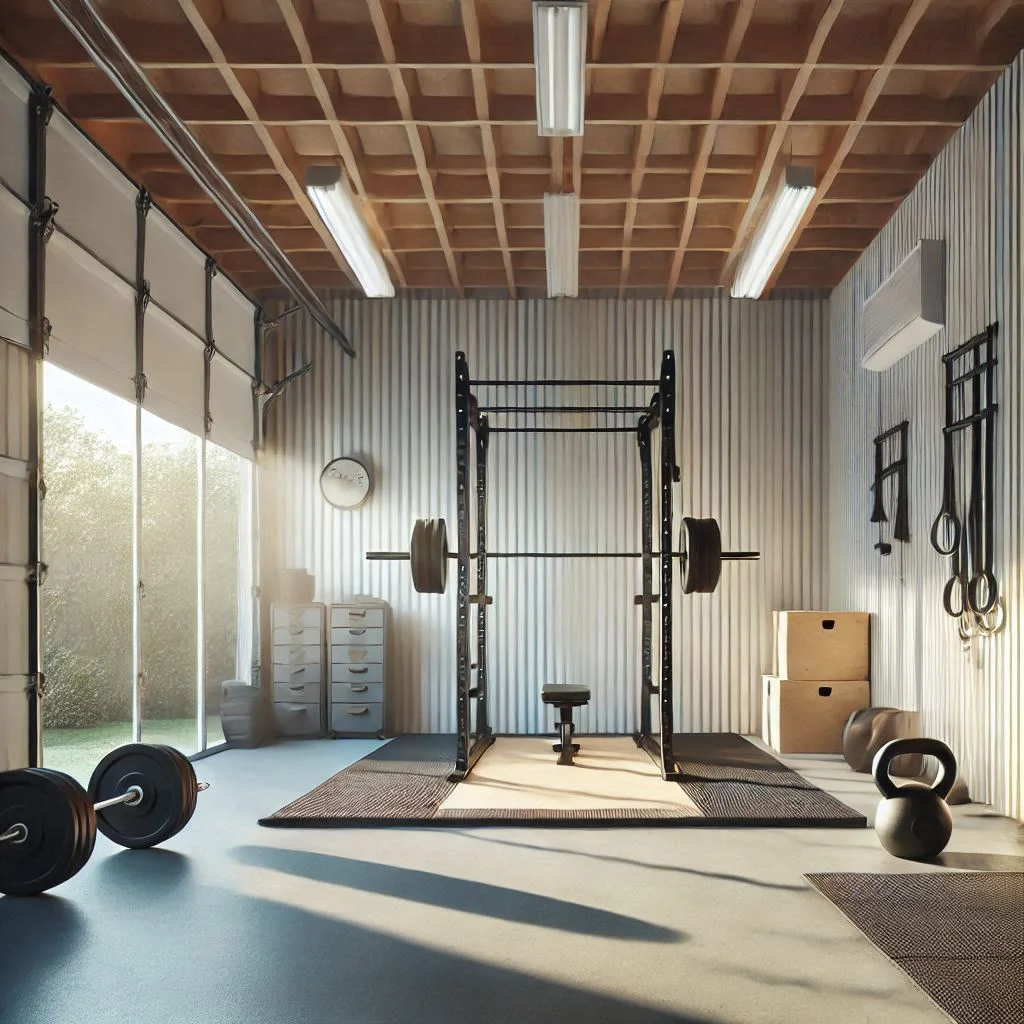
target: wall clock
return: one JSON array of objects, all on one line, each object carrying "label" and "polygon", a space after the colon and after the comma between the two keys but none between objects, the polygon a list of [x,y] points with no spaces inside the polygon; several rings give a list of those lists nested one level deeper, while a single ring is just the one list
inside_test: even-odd
[{"label": "wall clock", "polygon": [[324,498],[332,507],[348,510],[359,508],[367,499],[373,486],[369,469],[359,460],[349,457],[331,460],[324,468],[320,477],[320,487]]}]

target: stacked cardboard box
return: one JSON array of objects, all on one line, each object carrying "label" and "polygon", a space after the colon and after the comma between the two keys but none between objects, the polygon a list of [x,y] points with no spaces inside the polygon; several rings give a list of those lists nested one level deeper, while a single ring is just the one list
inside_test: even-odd
[{"label": "stacked cardboard box", "polygon": [[775,665],[773,674],[763,676],[762,734],[766,743],[780,753],[842,753],[842,733],[845,722],[853,711],[870,706],[870,670],[869,614],[857,612],[781,611],[775,617]]}]

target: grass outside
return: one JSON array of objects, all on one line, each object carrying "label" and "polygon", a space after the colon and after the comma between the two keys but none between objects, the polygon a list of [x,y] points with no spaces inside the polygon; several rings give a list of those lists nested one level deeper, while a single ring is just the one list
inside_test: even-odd
[{"label": "grass outside", "polygon": [[[130,721],[80,729],[43,729],[43,763],[45,767],[61,770],[73,776],[84,785],[88,782],[93,770],[102,757],[116,747],[132,742]],[[142,721],[142,742],[172,746],[187,754],[196,753],[196,722],[194,718],[165,720]],[[216,745],[224,740],[219,716],[207,718],[207,746]]]}]

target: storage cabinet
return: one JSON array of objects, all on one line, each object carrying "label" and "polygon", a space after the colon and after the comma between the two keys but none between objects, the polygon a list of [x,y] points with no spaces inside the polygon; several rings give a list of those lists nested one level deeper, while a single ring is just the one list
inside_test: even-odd
[{"label": "storage cabinet", "polygon": [[326,728],[325,716],[326,694],[324,605],[320,604],[275,604],[271,610],[273,642],[273,705],[278,734],[282,736],[321,736]]},{"label": "storage cabinet", "polygon": [[380,601],[361,598],[330,606],[328,613],[330,667],[329,726],[332,735],[341,736],[384,735],[386,692],[386,662],[388,615],[387,605]]}]

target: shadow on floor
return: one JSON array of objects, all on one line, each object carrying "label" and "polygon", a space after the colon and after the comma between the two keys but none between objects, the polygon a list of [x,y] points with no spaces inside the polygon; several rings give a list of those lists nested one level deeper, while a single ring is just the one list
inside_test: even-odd
[{"label": "shadow on floor", "polygon": [[261,846],[245,846],[232,850],[232,855],[242,864],[273,870],[316,881],[419,903],[517,923],[530,924],[573,934],[597,936],[640,942],[677,943],[689,938],[683,933],[623,915],[531,893],[474,881],[405,868],[313,852]]},{"label": "shadow on floor", "polygon": [[635,859],[548,846],[541,846],[509,840],[498,839],[488,835],[482,835],[469,831],[459,831],[460,835],[465,838],[505,846],[541,852],[575,856],[610,863],[614,863],[656,871],[690,875],[706,878],[740,883],[768,889],[799,892],[805,891],[807,886],[766,882],[739,875],[701,870],[682,866],[654,864]]},{"label": "shadow on floor", "polygon": [[944,867],[980,871],[991,871],[1014,872],[1024,871],[1024,856],[986,853],[953,852],[946,851],[930,862]]},{"label": "shadow on floor", "polygon": [[[370,1024],[435,1024],[439,1021],[468,1019],[495,1024],[562,1024],[571,1019],[611,1024],[716,1024],[716,1020],[674,1013],[539,977],[514,967],[520,951],[510,947],[502,966],[418,944],[346,921],[343,891],[316,913],[288,904],[288,886],[275,891],[273,899],[198,884],[186,858],[139,856],[133,851],[105,858],[96,866],[100,885],[68,883],[74,898],[0,899],[0,932],[5,938],[0,967],[0,1019],[25,1024],[119,1024],[129,1021],[190,1024],[200,1021],[336,1024],[342,1020]],[[562,939],[552,934],[547,962],[557,969]],[[615,946],[604,955],[620,958],[622,950]]]}]

